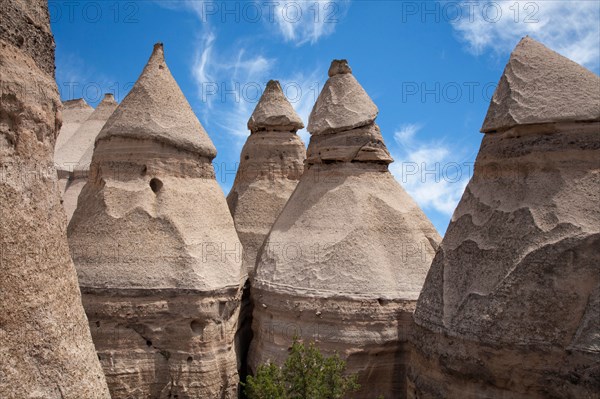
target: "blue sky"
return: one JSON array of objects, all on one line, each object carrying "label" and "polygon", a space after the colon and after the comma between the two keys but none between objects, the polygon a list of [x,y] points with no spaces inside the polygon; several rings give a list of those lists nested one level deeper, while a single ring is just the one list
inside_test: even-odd
[{"label": "blue sky", "polygon": [[[356,77],[379,107],[378,122],[388,147],[396,161],[390,168],[395,177],[417,201],[442,235],[445,231],[470,175],[482,136],[479,132],[492,94],[510,53],[521,37],[527,34],[598,73],[600,66],[600,3],[596,1],[360,1],[353,0],[317,1],[113,1],[50,1],[51,22],[56,44],[56,79],[63,100],[82,97],[95,107],[104,92],[113,92],[120,102],[132,86],[147,61],[155,42],[164,42],[167,64],[195,112],[217,147],[217,178],[226,195],[232,185],[241,148],[248,134],[246,123],[268,79],[280,79],[289,99],[306,124],[311,109],[326,79],[329,62],[335,58],[347,58]],[[308,145],[309,133],[300,131],[302,137]]]}]

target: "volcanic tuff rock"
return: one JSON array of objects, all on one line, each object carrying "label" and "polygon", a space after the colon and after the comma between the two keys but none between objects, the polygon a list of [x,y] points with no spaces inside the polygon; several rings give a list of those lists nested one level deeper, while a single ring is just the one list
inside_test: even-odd
[{"label": "volcanic tuff rock", "polygon": [[77,283],[75,271],[68,252],[64,211],[61,206],[52,156],[57,132],[61,125],[60,102],[54,76],[54,43],[50,27],[47,1],[3,0],[0,4],[0,197],[0,388],[2,399],[39,398],[50,399],[109,398],[106,382],[94,350]]},{"label": "volcanic tuff rock", "polygon": [[[77,199],[87,179],[93,152],[95,140],[104,125],[118,105],[114,98],[113,94],[107,93],[96,108],[68,139],[64,143],[60,148],[55,149],[54,158],[59,177],[60,186],[63,190],[61,194],[68,221],[70,220],[77,205]],[[69,116],[75,117],[79,113],[73,112]],[[63,135],[63,129],[60,130],[59,137]],[[67,129],[64,134],[70,133]],[[79,114],[84,114],[80,110]]]},{"label": "volcanic tuff rock", "polygon": [[255,303],[253,326],[254,338],[250,347],[249,364],[252,370],[269,359],[279,363],[286,359],[288,347],[295,333],[307,339],[317,339],[319,348],[328,353],[336,351],[347,360],[349,371],[358,373],[362,389],[357,397],[402,397],[405,391],[403,373],[406,366],[406,338],[411,326],[412,311],[440,238],[429,220],[388,171],[388,165],[392,160],[386,148],[378,127],[374,122],[378,109],[352,75],[346,61],[334,61],[331,70],[333,74],[326,84],[313,109],[309,123],[311,138],[305,170],[296,189],[270,231],[259,257],[251,294]]},{"label": "volcanic tuff rock", "polygon": [[96,140],[89,180],[81,192],[68,232],[94,340],[113,398],[147,397],[152,398],[237,398],[237,377],[234,343],[242,285],[247,275],[242,268],[241,247],[222,192],[215,179],[211,162],[216,152],[165,63],[162,44],[157,44],[138,81],[107,122]]},{"label": "volcanic tuff rock", "polygon": [[94,111],[94,108],[89,105],[84,99],[80,98],[78,99],[63,101],[62,119],[62,125],[56,141],[55,150],[55,158],[57,155],[57,150],[70,140],[79,127],[83,124]]},{"label": "volcanic tuff rock", "polygon": [[[590,72],[526,37],[517,47],[506,68],[501,82],[510,82],[516,69],[522,82],[519,89],[507,92],[501,83],[490,106],[491,110],[504,110],[512,115],[530,115],[525,124],[485,135],[477,158],[473,177],[466,189],[433,262],[415,312],[414,352],[409,373],[409,397],[449,397],[478,398],[483,397],[540,398],[555,397],[592,398],[600,391],[600,272],[600,195],[600,152],[598,110],[597,96],[600,79],[580,80]],[[562,67],[560,85],[565,96],[538,97],[539,91],[548,87],[535,85],[534,75],[553,76],[556,66]],[[482,131],[509,117],[495,111],[488,114]],[[557,114],[554,120],[550,110]],[[577,98],[568,93],[578,93]]]},{"label": "volcanic tuff rock", "polygon": [[[274,222],[294,190],[303,171],[306,152],[304,144],[295,132],[305,126],[285,97],[279,82],[270,80],[248,123],[251,133],[241,152],[240,163],[233,186],[227,198],[228,203],[243,249],[243,264],[249,275],[253,275],[257,253]],[[252,307],[250,298],[249,283],[246,287],[240,318],[238,338],[238,356],[240,360],[240,367],[245,375],[245,356],[251,337],[251,321]]]}]

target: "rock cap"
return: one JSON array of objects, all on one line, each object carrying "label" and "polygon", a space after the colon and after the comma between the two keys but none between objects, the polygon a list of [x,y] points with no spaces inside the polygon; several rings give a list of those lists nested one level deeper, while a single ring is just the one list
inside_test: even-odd
[{"label": "rock cap", "polygon": [[351,69],[346,60],[333,60],[329,70],[329,78],[320,94],[313,108],[309,118],[308,130],[312,135],[325,134],[353,129],[373,123],[377,116],[379,110],[366,92],[351,73]]},{"label": "rock cap", "polygon": [[180,149],[197,153],[212,160],[216,155],[216,149],[192,109],[170,71],[165,61],[163,43],[156,43],[146,66],[132,89],[109,119],[98,136],[97,141],[103,140],[114,137],[155,140]]},{"label": "rock cap", "polygon": [[267,85],[256,107],[247,124],[249,130],[253,131],[264,130],[272,130],[295,131],[304,127],[302,120],[297,114],[285,96],[279,82],[275,80],[270,80]]},{"label": "rock cap", "polygon": [[82,98],[78,98],[76,99],[66,100],[62,102],[64,110],[69,109],[94,109]]},{"label": "rock cap", "polygon": [[488,133],[507,130],[520,125],[600,120],[600,77],[573,61],[557,53],[527,35],[518,44],[512,53],[492,99],[481,132]]},{"label": "rock cap", "polygon": [[340,74],[352,74],[352,70],[348,63],[349,62],[345,59],[341,59],[343,60],[333,60],[328,71],[328,76],[331,77]]}]

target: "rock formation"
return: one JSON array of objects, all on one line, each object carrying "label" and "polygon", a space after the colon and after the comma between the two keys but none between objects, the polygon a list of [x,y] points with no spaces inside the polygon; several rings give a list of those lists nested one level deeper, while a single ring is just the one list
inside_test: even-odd
[{"label": "rock formation", "polygon": [[237,230],[244,249],[244,264],[249,275],[253,272],[257,251],[262,244],[272,225],[295,188],[303,172],[306,153],[304,144],[295,132],[305,126],[284,95],[279,82],[270,80],[248,123],[251,133],[241,152],[239,168],[232,188],[227,198],[228,204]]},{"label": "rock formation", "polygon": [[56,175],[52,159],[56,136],[61,124],[60,101],[54,77],[54,42],[50,27],[47,2],[39,0],[3,0],[0,5],[0,120],[0,396],[4,399],[31,398],[50,399],[109,398],[105,380],[93,346],[79,291],[74,266],[69,256],[64,212],[60,204]]},{"label": "rock formation", "polygon": [[252,296],[254,301],[253,328],[254,335],[249,354],[249,365],[252,370],[269,359],[279,364],[285,359],[294,334],[317,341],[317,346],[327,354],[336,351],[347,360],[349,371],[358,373],[362,391],[355,397],[372,398],[381,394],[390,398],[402,397],[405,390],[403,375],[406,364],[407,331],[411,324],[412,312],[440,237],[424,214],[388,171],[388,165],[392,161],[375,120],[378,109],[354,77],[347,62],[337,60],[332,63],[327,81],[311,113],[308,128],[311,135],[305,170],[296,189],[270,231],[259,257],[252,287]]},{"label": "rock formation", "polygon": [[211,162],[217,152],[192,110],[165,63],[162,44],[157,44],[138,81],[107,122],[97,138],[89,178],[80,195],[77,208],[69,225],[69,239],[94,340],[113,398],[236,398],[238,381],[234,343],[242,285],[246,278],[242,265],[241,246],[222,192],[215,179]]},{"label": "rock formation", "polygon": [[473,177],[466,189],[433,262],[415,312],[414,352],[409,373],[409,398],[429,397],[592,398],[600,392],[600,207],[600,140],[600,79],[596,75],[529,38],[524,38],[513,52],[492,100],[482,131],[485,135],[477,158]]},{"label": "rock formation", "polygon": [[[285,96],[278,81],[269,81],[261,98],[248,122],[248,127],[251,133],[241,152],[239,168],[232,188],[227,198],[228,203],[243,249],[243,263],[249,276],[252,276],[256,260],[256,255],[274,222],[294,190],[303,171],[306,152],[304,144],[295,131],[302,129],[304,125]],[[249,284],[245,288],[239,326],[238,354],[241,369],[246,364],[245,354],[251,339],[251,308]]]},{"label": "rock formation", "polygon": [[[118,105],[114,98],[113,94],[107,93],[95,109],[68,138],[66,136],[61,147],[56,147],[54,158],[59,177],[60,185],[63,189],[62,194],[63,204],[69,222],[77,205],[77,199],[87,179],[95,142],[97,136],[106,122]],[[70,118],[82,117],[86,114],[77,108],[83,107],[82,101],[86,106],[85,101],[79,100],[70,114]],[[64,132],[61,127],[59,138],[64,134],[68,136],[74,124],[72,121]]]}]

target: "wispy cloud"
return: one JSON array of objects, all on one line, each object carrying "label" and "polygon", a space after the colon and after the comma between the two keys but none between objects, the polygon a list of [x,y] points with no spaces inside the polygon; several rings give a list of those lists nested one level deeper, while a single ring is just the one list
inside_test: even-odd
[{"label": "wispy cloud", "polygon": [[472,165],[462,161],[457,157],[460,152],[442,141],[421,140],[418,135],[425,125],[414,123],[401,126],[394,134],[396,145],[396,151],[392,150],[392,154],[396,162],[390,165],[390,170],[395,177],[422,208],[426,210],[433,209],[445,215],[451,216],[462,195],[470,176]]},{"label": "wispy cloud", "polygon": [[[278,33],[285,40],[299,46],[307,43],[314,44],[321,38],[332,34],[335,30],[337,24],[343,19],[346,14],[351,0],[340,0],[336,1],[326,0],[314,0],[312,1],[286,1],[274,2],[272,17],[264,22],[272,25],[274,21],[274,27]],[[256,0],[255,4],[265,4],[264,2]]]},{"label": "wispy cloud", "polygon": [[462,1],[461,6],[463,14],[453,25],[456,31],[472,53],[477,54],[490,50],[501,55],[511,51],[521,37],[529,35],[540,41],[552,49],[581,64],[596,70],[600,67],[600,8],[597,1],[576,1],[552,0],[525,2],[516,2],[512,0],[497,0],[493,2],[482,2]]}]

